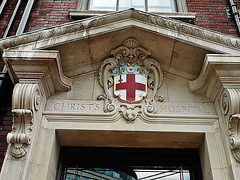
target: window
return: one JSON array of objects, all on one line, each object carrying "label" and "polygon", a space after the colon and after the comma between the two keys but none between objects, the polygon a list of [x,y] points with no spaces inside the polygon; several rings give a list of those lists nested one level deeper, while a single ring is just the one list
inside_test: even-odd
[{"label": "window", "polygon": [[186,0],[78,0],[78,5],[77,10],[87,10],[108,11],[117,11],[126,9],[130,8],[134,8],[139,10],[153,12],[166,12],[170,13],[177,12],[187,12],[187,7]]},{"label": "window", "polygon": [[104,0],[92,0],[90,1],[89,2],[89,10],[100,10],[109,11],[122,10],[130,8],[133,8],[144,11],[159,12],[176,12],[174,0]]},{"label": "window", "polygon": [[156,179],[160,180],[183,180],[181,179],[190,180],[201,180],[202,176],[199,153],[198,149],[172,149],[138,148],[121,148],[85,147],[61,147],[56,180],[101,180],[105,179],[114,180],[152,180]]}]

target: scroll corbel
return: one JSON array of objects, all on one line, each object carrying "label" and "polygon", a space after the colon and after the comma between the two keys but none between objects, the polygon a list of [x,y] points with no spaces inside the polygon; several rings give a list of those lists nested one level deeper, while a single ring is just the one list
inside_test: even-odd
[{"label": "scroll corbel", "polygon": [[7,142],[12,144],[11,145],[11,155],[17,158],[23,157],[27,152],[31,143],[32,131],[34,122],[34,118],[36,111],[38,111],[41,104],[42,95],[38,84],[21,84],[19,83],[15,85],[13,93],[13,101],[12,106],[13,122],[12,129],[11,133],[8,133],[7,138]]},{"label": "scroll corbel", "polygon": [[229,137],[230,147],[232,151],[233,155],[238,162],[240,162],[240,89],[236,88],[232,88],[228,89],[225,89],[222,95],[221,101],[222,111],[224,115],[224,116],[228,121]]}]

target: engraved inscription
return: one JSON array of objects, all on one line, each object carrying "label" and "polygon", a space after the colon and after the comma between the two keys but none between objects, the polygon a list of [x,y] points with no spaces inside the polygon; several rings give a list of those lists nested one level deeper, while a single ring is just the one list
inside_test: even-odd
[{"label": "engraved inscription", "polygon": [[83,110],[96,111],[100,109],[100,104],[96,103],[85,103],[87,104],[83,103],[56,103],[53,105],[53,109],[55,110],[70,111],[76,111]]},{"label": "engraved inscription", "polygon": [[184,114],[215,114],[215,111],[213,105],[209,103],[208,104],[202,103],[187,104],[183,103],[161,103],[163,104],[158,104],[157,109],[158,109],[158,113],[167,113]]},{"label": "engraved inscription", "polygon": [[48,102],[46,110],[59,111],[79,112],[100,112],[102,107],[102,104],[100,102],[92,101],[66,101],[60,100],[62,101],[50,101]]}]

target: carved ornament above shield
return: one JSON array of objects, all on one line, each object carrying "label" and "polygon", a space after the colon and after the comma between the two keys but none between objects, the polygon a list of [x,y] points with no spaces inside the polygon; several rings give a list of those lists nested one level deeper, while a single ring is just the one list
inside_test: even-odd
[{"label": "carved ornament above shield", "polygon": [[131,38],[124,41],[122,46],[116,48],[111,51],[111,55],[113,55],[113,57],[105,59],[102,63],[99,72],[99,84],[103,87],[104,93],[98,96],[98,100],[105,100],[104,111],[106,113],[119,110],[118,111],[122,113],[123,117],[129,122],[133,122],[142,111],[145,110],[149,113],[156,113],[156,100],[163,101],[162,97],[157,95],[157,91],[160,87],[162,83],[163,75],[161,67],[159,63],[155,60],[150,57],[151,53],[150,51],[142,47],[138,41],[132,38]]}]

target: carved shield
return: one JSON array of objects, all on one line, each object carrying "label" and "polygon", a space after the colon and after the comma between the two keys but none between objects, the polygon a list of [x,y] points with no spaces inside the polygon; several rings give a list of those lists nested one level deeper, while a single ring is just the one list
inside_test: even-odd
[{"label": "carved shield", "polygon": [[143,98],[147,96],[147,78],[148,70],[144,67],[142,67],[136,64],[133,65],[125,64],[123,66],[117,67],[113,70],[115,75],[114,80],[114,95],[118,97],[119,97],[120,100],[130,103],[138,102],[142,100]]}]

